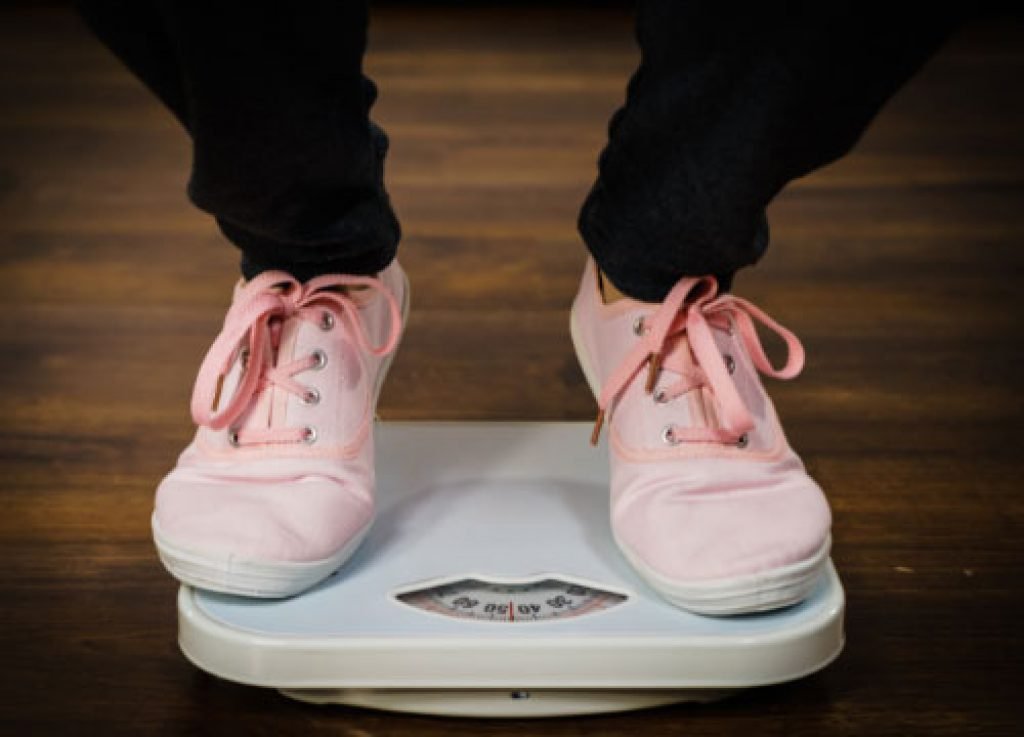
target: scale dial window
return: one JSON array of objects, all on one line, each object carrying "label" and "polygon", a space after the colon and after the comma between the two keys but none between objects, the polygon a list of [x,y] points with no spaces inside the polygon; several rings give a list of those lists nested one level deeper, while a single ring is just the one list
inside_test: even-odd
[{"label": "scale dial window", "polygon": [[608,609],[627,601],[625,595],[588,585],[553,578],[517,583],[489,581],[477,578],[469,578],[405,592],[396,596],[398,601],[424,611],[454,618],[507,623],[569,619]]}]

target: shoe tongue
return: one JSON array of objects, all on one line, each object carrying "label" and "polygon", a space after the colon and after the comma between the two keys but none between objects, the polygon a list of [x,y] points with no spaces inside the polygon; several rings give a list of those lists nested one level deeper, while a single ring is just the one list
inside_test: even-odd
[{"label": "shoe tongue", "polygon": [[[272,355],[273,359],[270,367],[278,367],[290,363],[296,359],[295,352],[298,334],[305,321],[297,318],[292,318],[281,322],[276,332],[277,346]],[[278,386],[272,385],[260,393],[267,396],[259,398],[258,402],[264,402],[266,414],[260,417],[260,421],[265,422],[265,427],[277,427],[285,425],[288,398],[294,395]]]},{"label": "shoe tongue", "polygon": [[[655,391],[666,389],[682,379],[691,377],[700,370],[685,333],[680,333],[669,338],[665,344],[660,374],[656,382]],[[719,423],[715,397],[707,386],[697,386],[686,391],[674,400],[673,409],[679,414],[675,420],[680,426],[697,427],[718,427]]]},{"label": "shoe tongue", "polygon": [[[236,428],[266,429],[282,425],[285,420],[288,398],[292,395],[276,385],[270,385],[255,394],[249,406],[234,424]],[[269,332],[265,354],[269,363],[266,370],[289,363],[294,360],[296,338],[303,321],[298,319],[289,319],[283,321]],[[222,397],[232,397],[240,382],[242,375],[241,361],[236,361],[225,378],[222,389]],[[275,334],[277,346],[275,349],[270,336]],[[245,370],[260,370],[256,366],[248,365]]]},{"label": "shoe tongue", "polygon": [[667,338],[665,342],[662,353],[663,357],[662,364],[663,371],[668,370],[677,375],[691,372],[698,367],[685,332]]}]

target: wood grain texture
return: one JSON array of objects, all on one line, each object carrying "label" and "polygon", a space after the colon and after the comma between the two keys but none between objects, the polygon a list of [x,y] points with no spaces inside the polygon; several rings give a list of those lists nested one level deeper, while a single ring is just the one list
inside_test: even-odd
[{"label": "wood grain texture", "polygon": [[[1024,268],[1024,98],[1024,26],[1010,21],[973,27],[951,44],[886,108],[853,156],[788,188],[771,210],[775,241],[765,262],[739,277],[736,287],[798,333],[809,351],[808,369],[798,382],[771,386],[792,441],[829,494],[836,515],[834,556],[849,592],[848,649],[821,675],[710,705],[671,707],[638,714],[534,723],[458,721],[299,705],[268,691],[227,684],[191,668],[175,647],[174,584],[157,563],[147,529],[153,489],[191,433],[186,403],[199,360],[219,326],[234,277],[236,254],[183,198],[189,148],[169,116],[88,34],[67,10],[0,9],[0,340],[0,577],[5,602],[0,607],[0,726],[5,734],[269,734],[418,735],[587,734],[927,735],[1012,734],[1024,718],[1021,702],[1024,539],[1022,488],[1024,329],[1019,294]],[[383,89],[376,116],[393,135],[388,181],[406,232],[402,258],[414,281],[414,312],[381,407],[385,418],[589,419],[594,408],[568,344],[567,311],[584,257],[573,226],[612,112],[635,60],[627,16],[613,9],[417,9],[381,9],[374,18],[368,67]]]}]

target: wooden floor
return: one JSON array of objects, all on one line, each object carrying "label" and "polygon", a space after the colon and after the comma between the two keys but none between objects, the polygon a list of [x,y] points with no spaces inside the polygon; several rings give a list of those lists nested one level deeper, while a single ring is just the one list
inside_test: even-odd
[{"label": "wooden floor", "polygon": [[[974,27],[948,47],[886,110],[850,158],[789,188],[772,208],[775,243],[764,263],[739,277],[737,288],[802,336],[810,356],[804,378],[771,387],[791,438],[830,497],[836,515],[834,557],[848,590],[848,647],[841,659],[820,675],[713,704],[545,723],[456,721],[297,705],[271,692],[224,683],[189,666],[175,646],[174,584],[155,560],[148,525],[153,489],[191,433],[187,401],[198,362],[219,326],[234,277],[235,253],[183,198],[190,150],[170,118],[65,10],[0,10],[0,593],[0,730],[5,734],[261,734],[426,735],[577,734],[936,735],[1007,734],[1024,719],[1019,687],[1024,671],[1024,495],[1024,353],[1021,286],[1024,275],[1024,26],[1010,21]],[[573,220],[635,56],[626,17],[617,10],[383,10],[375,17],[368,66],[384,90],[376,114],[394,137],[388,180],[407,233],[402,258],[414,281],[414,310],[405,343],[383,398],[384,418],[589,419],[594,408],[569,346],[566,311],[584,258]]]}]

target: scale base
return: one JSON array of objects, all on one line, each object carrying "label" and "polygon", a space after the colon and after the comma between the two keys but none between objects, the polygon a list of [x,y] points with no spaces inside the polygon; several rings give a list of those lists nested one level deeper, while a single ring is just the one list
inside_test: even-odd
[{"label": "scale base", "polygon": [[446,690],[280,689],[283,695],[303,702],[315,704],[337,704],[390,711],[451,717],[502,718],[524,718],[574,716],[637,710],[685,702],[709,702],[719,700],[735,693],[738,689],[583,690],[510,690],[506,689]]}]

